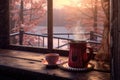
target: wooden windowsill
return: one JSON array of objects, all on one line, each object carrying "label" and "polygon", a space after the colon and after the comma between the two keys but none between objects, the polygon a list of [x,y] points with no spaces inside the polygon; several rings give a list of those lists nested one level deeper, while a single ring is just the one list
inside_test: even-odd
[{"label": "wooden windowsill", "polygon": [[[13,77],[18,80],[29,80],[27,79],[32,80],[40,79],[47,80],[74,80],[72,79],[79,80],[110,80],[110,74],[109,72],[105,73],[107,72],[101,72],[94,70],[87,72],[76,72],[66,71],[61,69],[57,67],[53,69],[49,68],[46,67],[46,65],[41,63],[41,59],[44,59],[44,54],[40,53],[39,54],[37,53],[21,51],[12,50],[0,49],[0,74],[3,73],[8,76]],[[60,57],[61,59],[66,61],[67,59],[67,57]],[[22,77],[22,79],[18,78],[21,77]]]}]

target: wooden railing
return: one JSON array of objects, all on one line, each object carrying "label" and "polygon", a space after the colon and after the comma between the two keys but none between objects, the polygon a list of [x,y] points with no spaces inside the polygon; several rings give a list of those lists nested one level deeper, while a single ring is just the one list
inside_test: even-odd
[{"label": "wooden railing", "polygon": [[[19,37],[19,42],[18,40],[19,45],[25,45],[23,44],[24,40],[24,35],[36,36],[38,39],[37,38],[38,44],[37,46],[40,47],[45,47],[46,46],[45,43],[45,38],[49,37],[48,36],[47,34],[41,34],[43,35],[38,34],[34,34],[29,32],[25,32],[22,30],[18,31],[20,32],[10,34],[10,38],[17,36]],[[71,40],[72,40],[74,39],[70,39],[70,36],[74,34],[72,33],[54,33],[53,36],[53,39],[57,39],[58,44],[56,48],[58,48],[58,49],[67,45],[68,45]],[[90,36],[87,40],[88,43],[94,43],[95,45],[100,44],[100,41],[97,41],[97,37],[102,38],[102,35],[98,34],[95,33],[91,31],[92,32],[87,33],[89,32],[83,33],[86,35],[90,35]],[[67,38],[55,37],[54,35],[67,35]],[[65,40],[67,43],[62,44],[61,46],[60,41],[61,40]],[[28,43],[29,46],[34,46],[29,40]],[[42,45],[40,42],[40,38],[42,38]]]}]

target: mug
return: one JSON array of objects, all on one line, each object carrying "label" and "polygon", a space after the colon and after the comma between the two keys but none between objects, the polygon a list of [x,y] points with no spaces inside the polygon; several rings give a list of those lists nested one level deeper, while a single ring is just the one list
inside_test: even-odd
[{"label": "mug", "polygon": [[45,55],[45,58],[49,66],[50,65],[55,65],[59,59],[59,54],[57,53],[49,53]]},{"label": "mug", "polygon": [[83,68],[87,67],[88,63],[91,59],[93,55],[93,49],[91,47],[87,47],[87,42],[85,41],[78,41],[76,42],[75,40],[74,42],[70,42],[70,46],[69,55],[68,64],[70,67],[77,68]]}]

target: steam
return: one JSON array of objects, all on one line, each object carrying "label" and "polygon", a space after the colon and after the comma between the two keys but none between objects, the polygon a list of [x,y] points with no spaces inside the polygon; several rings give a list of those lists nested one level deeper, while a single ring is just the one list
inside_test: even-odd
[{"label": "steam", "polygon": [[84,28],[80,23],[80,21],[78,21],[75,26],[74,28],[73,26],[73,32],[74,40],[77,41],[86,41],[85,32]]}]

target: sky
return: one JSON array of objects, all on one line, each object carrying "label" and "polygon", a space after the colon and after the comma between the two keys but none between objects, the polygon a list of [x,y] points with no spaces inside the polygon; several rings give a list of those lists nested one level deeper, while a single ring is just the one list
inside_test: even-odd
[{"label": "sky", "polygon": [[70,5],[70,0],[53,0],[54,9],[55,8],[61,8],[65,6],[63,5]]},{"label": "sky", "polygon": [[75,5],[78,0],[53,0],[53,7],[59,9],[63,8],[65,4],[66,5],[72,5],[74,3]]},{"label": "sky", "polygon": [[[79,0],[53,0],[53,8],[60,9],[67,5],[70,6],[74,6],[78,5],[78,1],[81,1]],[[26,5],[26,8],[30,8],[31,6],[30,2],[29,4]],[[39,0],[34,0],[32,1],[37,2]]]}]

